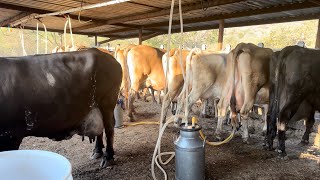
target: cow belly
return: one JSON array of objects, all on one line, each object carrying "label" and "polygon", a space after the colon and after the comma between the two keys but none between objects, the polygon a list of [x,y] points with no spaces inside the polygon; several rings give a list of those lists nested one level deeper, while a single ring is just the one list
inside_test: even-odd
[{"label": "cow belly", "polygon": [[99,135],[103,133],[104,126],[103,122],[103,118],[101,112],[98,108],[93,108],[88,114],[85,118],[83,122],[82,127],[79,133],[77,134],[84,135],[90,137],[98,136]]}]

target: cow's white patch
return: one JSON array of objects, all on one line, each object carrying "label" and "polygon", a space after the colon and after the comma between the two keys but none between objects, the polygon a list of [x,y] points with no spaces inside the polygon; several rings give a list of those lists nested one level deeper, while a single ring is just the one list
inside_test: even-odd
[{"label": "cow's white patch", "polygon": [[51,73],[46,73],[47,80],[49,85],[53,87],[55,84],[55,79]]},{"label": "cow's white patch", "polygon": [[287,130],[286,129],[286,127],[285,123],[281,122],[282,123],[278,123],[278,130],[283,131]]}]

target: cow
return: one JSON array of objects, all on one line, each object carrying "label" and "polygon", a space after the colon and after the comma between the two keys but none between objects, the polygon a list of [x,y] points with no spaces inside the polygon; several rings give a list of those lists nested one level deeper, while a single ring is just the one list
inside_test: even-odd
[{"label": "cow", "polygon": [[278,52],[274,53],[273,57],[270,63],[270,67],[273,68],[270,72],[271,85],[270,90],[270,103],[267,121],[268,121],[266,141],[266,148],[270,150],[273,149],[273,141],[278,132],[278,152],[280,157],[286,157],[285,144],[285,136],[286,126],[289,121],[301,107],[308,109],[303,115],[307,118],[306,125],[306,129],[301,142],[305,144],[309,143],[309,135],[314,123],[314,115],[315,111],[320,109],[320,95],[319,97],[320,89],[319,73],[320,65],[320,51],[294,46],[289,46]]},{"label": "cow", "polygon": [[120,64],[111,56],[94,48],[83,51],[19,57],[0,58],[0,79],[1,83],[0,94],[0,151],[14,150],[18,149],[23,138],[28,136],[45,137],[56,140],[69,139],[72,135],[77,134],[84,136],[89,136],[89,139],[93,139],[97,136],[94,152],[92,157],[97,158],[103,156],[103,128],[106,135],[106,151],[100,167],[105,167],[112,163],[114,152],[113,148],[114,130],[114,121],[113,112],[117,99],[121,82],[122,73]]},{"label": "cow", "polygon": [[125,102],[126,106],[128,103],[127,103],[129,95],[128,95],[130,84],[129,80],[130,81],[128,69],[126,57],[124,53],[125,49],[123,49],[117,48],[115,51],[114,56],[117,61],[121,64],[123,74],[122,78],[121,89],[120,87],[122,95],[126,98],[126,104]]},{"label": "cow", "polygon": [[[215,101],[220,98],[223,93],[222,89],[223,90],[226,85],[228,85],[227,80],[227,69],[228,59],[229,55],[225,54],[217,54],[214,52],[197,51],[199,50],[193,49],[188,56],[186,64],[187,64],[187,75],[183,90],[179,96],[178,100],[177,113],[178,114],[181,112],[184,105],[185,90],[186,88],[191,89],[190,93],[188,96],[188,104],[187,111],[190,111],[193,104],[199,99],[205,100],[207,99],[211,99]],[[220,135],[222,128],[222,124],[223,120],[220,119],[215,134]],[[178,118],[175,122],[177,123]],[[231,123],[234,125],[236,123]]]},{"label": "cow", "polygon": [[[164,97],[163,101],[164,105],[163,107],[166,109],[168,108],[171,102],[176,103],[176,99],[177,95],[179,95],[182,89],[184,82],[183,71],[185,75],[186,69],[186,59],[190,51],[186,50],[181,50],[181,59],[182,61],[180,63],[180,50],[178,49],[173,49],[163,55],[162,59],[163,67],[165,74],[167,77],[167,91]],[[163,118],[162,122],[165,119],[165,115]],[[182,71],[181,67],[182,65],[183,69]],[[174,111],[173,109],[173,113],[175,113]],[[169,55],[169,60],[168,58]],[[168,71],[167,69],[168,66]]]},{"label": "cow", "polygon": [[[227,71],[227,76],[226,85],[224,88],[222,97],[223,99],[219,101],[218,106],[219,117],[218,118],[220,123],[222,119],[225,119],[226,111],[227,106],[230,105],[232,122],[237,122],[238,117],[237,114],[240,113],[242,128],[243,126],[243,132],[242,137],[244,142],[247,143],[249,142],[248,126],[248,115],[249,111],[253,108],[254,103],[259,104],[268,104],[269,90],[269,63],[273,53],[272,49],[266,48],[261,48],[253,44],[249,43],[240,43],[229,53],[230,59],[230,65]],[[238,127],[241,125],[237,124],[234,126]]]},{"label": "cow", "polygon": [[67,45],[66,47],[64,46],[56,46],[52,51],[52,53],[63,52],[79,51],[80,50],[88,48],[86,46],[78,45],[73,46],[71,45]]},{"label": "cow", "polygon": [[159,49],[144,45],[139,45],[134,47],[128,52],[127,57],[127,63],[129,72],[130,82],[129,105],[129,110],[128,114],[130,121],[134,121],[133,116],[134,109],[133,104],[135,98],[137,93],[141,87],[142,84],[148,79],[150,80],[151,86],[154,90],[160,91],[165,88],[165,77],[162,65],[162,57],[165,52]]}]

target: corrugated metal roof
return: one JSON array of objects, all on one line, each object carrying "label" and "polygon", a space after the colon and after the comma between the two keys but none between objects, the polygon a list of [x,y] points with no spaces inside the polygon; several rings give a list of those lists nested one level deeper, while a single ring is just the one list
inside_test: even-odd
[{"label": "corrugated metal roof", "polygon": [[[255,0],[223,0],[219,1],[213,0],[182,0],[182,5],[185,30],[187,31],[218,28],[220,18],[225,20],[225,27],[232,27],[267,23],[320,18],[320,1],[318,0]],[[74,29],[73,33],[92,35],[96,35],[115,38],[119,38],[138,37],[138,29],[143,28],[143,35],[149,35],[153,32],[161,34],[167,31],[171,0],[159,0],[155,1],[145,0],[133,0],[131,1],[94,9],[81,11],[82,24],[77,20],[79,12],[71,13],[72,23]],[[40,14],[59,11],[91,4],[106,2],[103,0],[0,0],[0,22],[1,26],[9,26],[11,19],[15,21],[24,16],[29,17],[24,12]],[[56,17],[46,17],[41,19],[45,24],[49,30],[59,32],[63,31],[64,25],[66,20],[63,16]],[[175,13],[173,19],[173,32],[179,31],[178,0],[175,0]],[[37,20],[31,20],[23,25],[28,29],[35,29]],[[88,20],[92,20],[91,22],[83,23]]]}]

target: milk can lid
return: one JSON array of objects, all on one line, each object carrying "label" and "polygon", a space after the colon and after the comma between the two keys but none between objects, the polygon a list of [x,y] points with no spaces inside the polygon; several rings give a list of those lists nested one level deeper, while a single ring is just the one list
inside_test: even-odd
[{"label": "milk can lid", "polygon": [[180,124],[180,130],[190,132],[194,131],[198,131],[202,129],[203,128],[199,125],[197,124],[196,123],[193,127],[191,123],[188,123],[188,126],[185,126],[185,123],[181,123],[183,124]]}]

